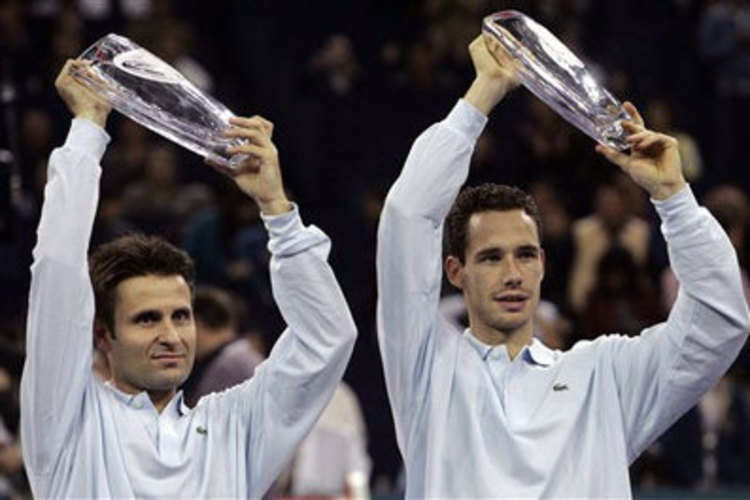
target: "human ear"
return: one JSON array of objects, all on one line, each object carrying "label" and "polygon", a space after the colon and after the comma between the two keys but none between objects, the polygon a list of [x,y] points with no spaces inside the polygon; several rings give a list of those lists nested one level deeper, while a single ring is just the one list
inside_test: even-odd
[{"label": "human ear", "polygon": [[94,335],[94,343],[95,347],[104,353],[108,353],[111,349],[111,340],[113,337],[107,328],[101,320],[97,319],[94,323],[93,331]]},{"label": "human ear", "polygon": [[448,279],[451,284],[460,290],[463,290],[463,265],[457,257],[450,255],[445,259],[444,266],[445,271]]},{"label": "human ear", "polygon": [[540,254],[539,254],[542,266],[542,269],[540,281],[544,279],[546,267],[546,254],[544,250],[545,249],[540,248]]}]

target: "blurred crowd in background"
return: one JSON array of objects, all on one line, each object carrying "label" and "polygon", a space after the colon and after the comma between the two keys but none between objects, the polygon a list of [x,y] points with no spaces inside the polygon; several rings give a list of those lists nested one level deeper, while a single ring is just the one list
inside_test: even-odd
[{"label": "blurred crowd in background", "polygon": [[[31,260],[49,153],[63,142],[70,118],[52,83],[67,58],[75,57],[107,32],[121,33],[165,60],[240,116],[259,114],[273,121],[285,182],[304,219],[323,228],[333,239],[331,260],[361,332],[341,390],[273,495],[333,494],[331,485],[302,486],[336,469],[349,475],[348,491],[381,493],[398,491],[403,478],[375,337],[375,235],[381,204],[418,133],[444,117],[474,77],[466,46],[478,34],[483,16],[506,7],[521,10],[549,28],[590,66],[598,79],[619,98],[636,103],[650,128],[678,137],[685,173],[697,195],[728,231],[743,267],[748,263],[750,169],[744,164],[750,135],[750,0],[549,0],[527,1],[453,0],[330,0],[322,2],[256,0],[1,0],[0,11],[0,497],[26,492],[17,437],[19,413],[17,394],[24,353],[24,327]],[[678,288],[648,197],[618,170],[594,154],[592,141],[561,119],[526,90],[512,93],[496,110],[476,148],[469,184],[491,181],[518,185],[532,192],[541,209],[547,266],[535,333],[551,347],[562,349],[604,333],[638,334],[643,327],[665,319]],[[255,365],[266,355],[284,326],[272,299],[267,268],[266,235],[253,202],[195,156],[113,112],[107,127],[113,139],[103,161],[100,204],[91,246],[132,230],[160,234],[188,251],[196,261],[199,285],[207,286],[215,307],[195,316],[205,336],[194,375],[185,388],[198,393],[202,376],[226,381],[238,374],[214,373],[218,366]],[[631,467],[634,487],[715,490],[750,487],[750,352],[745,350],[724,379]],[[460,296],[446,285],[442,310],[461,329],[466,321]]]}]

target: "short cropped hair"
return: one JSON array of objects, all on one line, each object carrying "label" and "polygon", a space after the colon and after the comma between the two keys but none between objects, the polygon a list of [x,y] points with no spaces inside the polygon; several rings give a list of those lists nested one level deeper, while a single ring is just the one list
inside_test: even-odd
[{"label": "short cropped hair", "polygon": [[490,183],[486,183],[478,186],[464,188],[452,206],[446,218],[444,226],[444,252],[446,256],[451,255],[458,258],[461,263],[465,263],[465,252],[468,245],[468,223],[471,216],[475,213],[487,211],[504,211],[516,209],[521,209],[535,221],[541,243],[542,229],[538,207],[531,196],[517,187]]},{"label": "short cropped hair", "polygon": [[195,319],[212,329],[220,329],[228,327],[237,327],[237,310],[236,299],[227,291],[214,287],[200,286],[195,290],[193,305],[193,312]]},{"label": "short cropped hair", "polygon": [[115,291],[118,284],[129,278],[150,275],[164,276],[179,275],[183,277],[190,288],[192,297],[195,280],[195,267],[192,258],[184,251],[179,249],[161,237],[145,235],[140,233],[133,233],[118,238],[110,242],[101,245],[89,256],[89,272],[95,298],[96,318],[104,323],[113,337],[115,336],[114,325]]}]

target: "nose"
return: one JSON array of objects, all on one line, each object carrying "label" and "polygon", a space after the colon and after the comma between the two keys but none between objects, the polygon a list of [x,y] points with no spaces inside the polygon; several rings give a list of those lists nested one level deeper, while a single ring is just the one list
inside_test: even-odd
[{"label": "nose", "polygon": [[522,276],[518,265],[514,257],[508,254],[504,260],[504,265],[502,271],[503,283],[506,288],[519,288],[522,283]]},{"label": "nose", "polygon": [[180,341],[180,336],[176,327],[172,321],[166,320],[164,325],[160,332],[159,340],[162,344],[169,345],[177,345]]}]

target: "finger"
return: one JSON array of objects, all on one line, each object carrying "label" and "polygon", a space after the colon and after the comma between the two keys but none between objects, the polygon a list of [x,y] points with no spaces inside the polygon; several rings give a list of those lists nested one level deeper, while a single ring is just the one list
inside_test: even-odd
[{"label": "finger", "polygon": [[503,68],[513,68],[514,66],[513,59],[506,49],[495,37],[490,34],[485,32],[482,35],[486,49]]},{"label": "finger", "polygon": [[666,138],[657,134],[652,134],[632,146],[637,151],[641,152],[651,150],[658,147],[658,148],[663,149],[667,147]]},{"label": "finger", "polygon": [[469,45],[469,49],[471,50],[475,50],[481,48],[481,44],[484,43],[482,33],[481,33],[475,37]]},{"label": "finger", "polygon": [[274,124],[270,121],[261,116],[258,116],[269,138],[273,135]]},{"label": "finger", "polygon": [[72,59],[67,59],[56,80],[55,84],[58,88],[66,79],[70,78],[71,71],[74,69],[76,60]]},{"label": "finger", "polygon": [[226,138],[236,138],[245,139],[257,145],[268,147],[270,144],[270,139],[266,133],[266,132],[258,128],[244,128],[232,127],[222,132],[222,135]]},{"label": "finger", "polygon": [[238,126],[243,127],[255,128],[263,130],[267,128],[266,124],[271,124],[271,122],[262,117],[258,115],[251,117],[236,117],[234,116],[229,118],[229,122],[234,125]]},{"label": "finger", "polygon": [[636,123],[641,126],[644,126],[644,121],[642,117],[637,109],[633,103],[629,101],[627,101],[622,105],[626,112],[631,115]]},{"label": "finger", "polygon": [[261,170],[262,160],[259,158],[254,156],[248,155],[243,155],[246,157],[242,158],[242,163],[234,163],[234,167],[232,170],[233,176],[236,176],[248,173],[257,173]]},{"label": "finger", "polygon": [[258,158],[264,158],[268,153],[267,149],[262,147],[251,144],[244,144],[238,145],[230,146],[226,148],[226,153],[230,155],[239,154],[246,154],[251,155]]},{"label": "finger", "polygon": [[632,121],[627,120],[622,122],[621,122],[623,129],[629,134],[634,134],[642,132],[646,130],[644,126]]},{"label": "finger", "polygon": [[640,132],[629,135],[624,139],[631,144],[638,143],[649,137],[653,135],[653,132],[645,130]]},{"label": "finger", "polygon": [[601,154],[603,156],[608,160],[613,163],[617,165],[627,172],[629,169],[632,159],[630,156],[613,148],[605,146],[598,144],[595,149],[597,153]]}]

